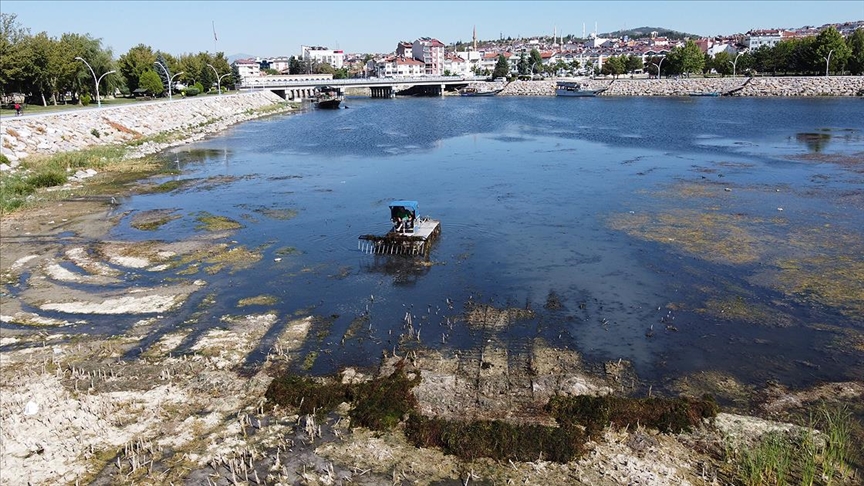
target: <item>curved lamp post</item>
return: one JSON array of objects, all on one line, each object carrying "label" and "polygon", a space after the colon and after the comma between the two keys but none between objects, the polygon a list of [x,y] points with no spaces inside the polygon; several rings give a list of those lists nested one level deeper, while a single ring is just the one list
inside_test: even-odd
[{"label": "curved lamp post", "polygon": [[829,68],[831,55],[834,51],[834,49],[831,49],[826,59],[826,78],[829,74]]},{"label": "curved lamp post", "polygon": [[93,76],[96,90],[97,106],[101,109],[101,100],[99,94],[99,85],[102,80],[106,75],[117,72],[114,70],[108,71],[97,78],[94,71],[90,65],[82,57],[78,56],[74,58],[84,63],[88,68]]},{"label": "curved lamp post", "polygon": [[172,100],[172,86],[174,78],[175,78],[185,73],[186,72],[180,72],[172,76],[165,66],[156,60],[155,64],[162,68],[166,75],[169,79],[168,86],[169,100]]},{"label": "curved lamp post", "polygon": [[726,61],[733,65],[733,77],[737,76],[736,75],[736,69],[737,61],[739,57],[743,52],[738,52],[733,63],[733,61]]},{"label": "curved lamp post", "polygon": [[657,78],[659,81],[661,78],[661,72],[660,68],[662,65],[662,63],[665,59],[665,57],[662,57],[659,63],[650,63],[654,66],[657,67],[658,71]]},{"label": "curved lamp post", "polygon": [[207,64],[214,72],[217,78],[217,86],[218,94],[221,95],[221,79],[231,74],[232,73],[227,73],[220,76],[217,71],[215,67],[210,64]]}]

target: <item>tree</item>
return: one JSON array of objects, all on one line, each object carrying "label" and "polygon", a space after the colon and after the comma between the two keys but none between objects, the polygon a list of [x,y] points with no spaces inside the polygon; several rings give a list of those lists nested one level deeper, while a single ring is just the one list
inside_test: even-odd
[{"label": "tree", "polygon": [[[829,64],[826,70],[835,72],[844,70],[846,64],[851,55],[851,49],[847,45],[839,31],[834,26],[830,26],[818,34],[815,39],[814,47],[815,61],[821,63],[822,68]],[[830,64],[828,61],[830,55]]]},{"label": "tree", "polygon": [[[712,60],[711,64],[713,68],[716,72],[722,76],[724,76],[732,74],[733,68],[731,56],[725,51],[721,51],[716,54]],[[736,72],[737,70],[737,64],[736,67]]]},{"label": "tree", "polygon": [[160,95],[166,90],[159,75],[152,69],[149,69],[141,74],[139,78],[139,87],[144,89],[149,93],[153,95]]},{"label": "tree", "polygon": [[492,74],[493,78],[503,77],[507,77],[510,73],[510,68],[509,63],[507,59],[503,54],[499,54],[495,67]]},{"label": "tree", "polygon": [[625,72],[626,66],[626,59],[622,56],[611,56],[604,61],[602,67],[601,71],[603,74],[612,75],[616,77]]},{"label": "tree", "polygon": [[530,61],[528,59],[525,55],[524,50],[520,55],[519,59],[517,63],[517,70],[520,75],[524,75],[528,73],[531,67]]},{"label": "tree", "polygon": [[681,74],[701,73],[704,65],[704,57],[700,48],[692,40],[688,40],[685,45],[674,48],[667,57],[670,64],[670,68],[673,72]]},{"label": "tree", "polygon": [[289,59],[289,74],[295,75],[296,74],[301,74],[305,72],[304,66],[301,60],[292,55]]},{"label": "tree", "polygon": [[21,43],[25,37],[29,36],[29,31],[20,25],[15,14],[0,13],[0,89],[6,93],[22,91],[22,84],[24,77],[23,71],[25,62],[22,58]]},{"label": "tree", "polygon": [[644,67],[644,63],[641,56],[633,55],[629,55],[626,60],[625,67],[625,72],[632,73],[638,70],[642,70]]},{"label": "tree", "polygon": [[154,63],[154,70],[159,76],[163,86],[168,86],[172,80],[170,78],[174,73],[171,66],[167,61],[161,51],[156,54],[156,59]]},{"label": "tree", "polygon": [[531,62],[532,66],[541,67],[543,66],[543,61],[542,56],[538,50],[535,48],[530,51],[529,56],[529,61]]},{"label": "tree", "polygon": [[125,79],[130,92],[140,87],[140,77],[147,71],[152,71],[155,67],[156,57],[150,46],[140,44],[130,49],[126,54],[121,55],[118,60],[119,70],[122,75]]},{"label": "tree", "polygon": [[859,27],[845,40],[850,50],[850,55],[847,66],[852,75],[859,75],[864,74],[864,28]]},{"label": "tree", "polygon": [[669,72],[669,60],[659,56],[653,56],[648,59],[646,65],[646,69],[651,75],[655,76],[659,79],[661,73],[657,71],[659,65],[662,72]]}]

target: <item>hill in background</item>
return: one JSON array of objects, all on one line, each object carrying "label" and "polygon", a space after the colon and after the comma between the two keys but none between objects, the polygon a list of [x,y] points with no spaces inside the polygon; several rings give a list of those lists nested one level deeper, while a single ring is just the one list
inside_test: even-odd
[{"label": "hill in background", "polygon": [[622,38],[627,35],[630,38],[637,38],[650,37],[651,32],[657,32],[659,37],[666,37],[670,39],[683,39],[686,37],[693,39],[701,37],[699,35],[687,33],[659,27],[641,27],[632,29],[621,30],[600,34],[599,37],[604,38]]}]

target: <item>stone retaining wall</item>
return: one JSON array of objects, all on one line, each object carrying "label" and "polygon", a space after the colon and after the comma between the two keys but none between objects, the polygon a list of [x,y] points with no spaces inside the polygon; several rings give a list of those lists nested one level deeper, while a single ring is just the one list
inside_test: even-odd
[{"label": "stone retaining wall", "polygon": [[[654,79],[587,80],[581,82],[585,89],[608,88],[600,96],[684,96],[696,92],[718,92],[725,93],[744,86],[735,96],[859,96],[864,95],[864,76],[815,76],[809,77],[704,78]],[[524,96],[555,96],[555,81],[551,80],[545,81],[513,81],[499,95]]]},{"label": "stone retaining wall", "polygon": [[[3,117],[0,133],[0,152],[13,162],[32,154],[47,154],[78,150],[92,146],[122,143],[157,134],[184,130],[190,134],[186,140],[201,138],[233,124],[260,116],[259,109],[285,102],[277,95],[267,90],[229,95],[196,97],[173,101],[140,103],[101,109],[75,111],[21,118]],[[139,148],[138,153],[152,153],[161,150],[165,146],[150,142]]]}]

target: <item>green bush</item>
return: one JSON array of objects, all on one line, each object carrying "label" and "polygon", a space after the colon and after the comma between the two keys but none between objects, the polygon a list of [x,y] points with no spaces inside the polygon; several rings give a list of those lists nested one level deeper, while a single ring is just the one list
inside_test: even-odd
[{"label": "green bush", "polygon": [[58,186],[64,184],[67,180],[66,172],[55,170],[51,170],[43,172],[37,173],[31,176],[28,181],[35,188]]},{"label": "green bush", "polygon": [[0,154],[0,163],[10,164],[8,163],[10,162],[9,160],[5,155]]},{"label": "green bush", "polygon": [[91,100],[91,98],[88,94],[84,94],[80,96],[80,101],[83,107],[84,106],[88,106]]},{"label": "green bush", "polygon": [[193,87],[189,87],[184,90],[185,97],[186,96],[196,96],[200,92],[197,88]]},{"label": "green bush", "polygon": [[91,129],[91,134],[97,138],[100,138],[100,133],[96,128],[92,128],[94,129]]},{"label": "green bush", "polygon": [[194,89],[195,87],[198,91],[198,93],[204,93],[205,91],[204,87],[203,86],[200,82],[196,82],[194,85]]}]

